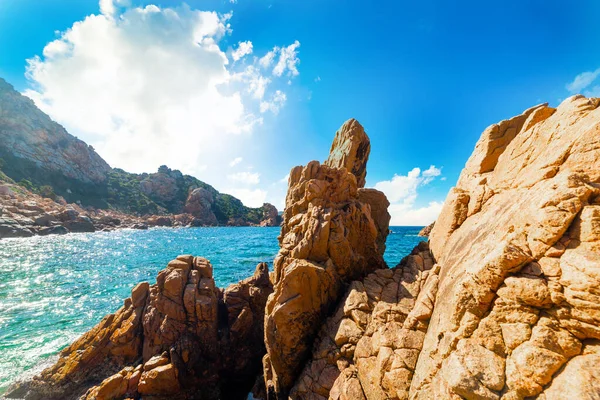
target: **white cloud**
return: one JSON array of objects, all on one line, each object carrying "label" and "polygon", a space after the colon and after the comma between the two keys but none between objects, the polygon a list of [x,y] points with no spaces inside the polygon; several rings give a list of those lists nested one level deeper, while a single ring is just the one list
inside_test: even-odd
[{"label": "white cloud", "polygon": [[395,174],[391,181],[383,181],[376,183],[375,188],[385,193],[389,201],[393,203],[417,197],[417,189],[421,186],[427,185],[429,183],[437,176],[441,175],[441,170],[432,165],[431,167],[421,173],[420,168],[414,167],[406,176]]},{"label": "white cloud", "polygon": [[294,43],[286,47],[279,49],[279,59],[277,63],[273,69],[273,74],[276,76],[281,76],[287,71],[287,76],[297,76],[299,73],[297,66],[300,61],[298,57],[297,49],[300,45],[300,42],[296,40]]},{"label": "white cloud", "polygon": [[583,92],[586,97],[600,97],[600,85],[596,85],[591,88]]},{"label": "white cloud", "polygon": [[228,175],[227,178],[231,181],[238,183],[249,185],[255,185],[260,183],[260,173],[240,172],[237,173]]},{"label": "white cloud", "polygon": [[253,45],[251,41],[246,41],[244,42],[239,42],[238,44],[238,48],[231,53],[232,57],[234,61],[237,61],[243,57],[252,53],[253,49]]},{"label": "white cloud", "polygon": [[294,43],[286,47],[282,47],[276,46],[264,56],[259,59],[259,65],[266,69],[272,65],[277,57],[279,57],[272,70],[272,74],[278,77],[285,75],[292,78],[300,74],[297,67],[300,62],[298,55],[298,47],[300,47],[300,42],[296,40]]},{"label": "white cloud", "polygon": [[425,207],[415,208],[413,204],[406,204],[402,203],[398,204],[391,204],[388,210],[392,217],[390,221],[390,226],[426,226],[435,221],[439,215],[443,206],[443,202],[434,201],[429,203],[429,205]]},{"label": "white cloud", "polygon": [[276,52],[279,51],[279,47],[275,47],[274,49],[270,51],[264,56],[260,58],[259,63],[263,68],[267,68],[273,63],[275,56]]},{"label": "white cloud", "polygon": [[[574,80],[566,85],[567,90],[572,93],[581,93],[585,89],[589,87],[597,78],[600,74],[600,68],[593,71],[587,71],[580,74],[576,76]],[[598,87],[592,88],[598,91]],[[586,96],[591,97],[587,95],[587,93]]]},{"label": "white cloud", "polygon": [[273,95],[270,101],[261,101],[260,106],[260,112],[263,113],[270,110],[272,113],[277,114],[282,106],[286,103],[287,97],[284,93],[279,90],[277,90]]},{"label": "white cloud", "polygon": [[232,195],[242,201],[244,205],[251,207],[259,207],[263,205],[267,197],[267,191],[259,189],[236,189],[230,189],[225,192]]},{"label": "white cloud", "polygon": [[115,7],[112,0],[100,0],[99,2],[100,12],[104,15],[108,16],[112,16],[115,12]]},{"label": "white cloud", "polygon": [[395,174],[391,180],[376,183],[375,188],[385,193],[391,204],[389,210],[391,217],[390,225],[422,226],[427,225],[436,219],[441,209],[443,202],[430,202],[428,206],[424,207],[415,207],[419,188],[429,184],[437,177],[441,175],[441,169],[433,165],[423,172],[420,168],[414,168],[406,175],[399,175]]},{"label": "white cloud", "polygon": [[243,158],[241,157],[236,157],[236,158],[232,160],[229,164],[230,167],[233,167],[238,164],[242,162],[243,160]]},{"label": "white cloud", "polygon": [[[212,184],[225,181],[227,161],[233,159],[257,125],[263,123],[260,115],[261,101],[266,95],[273,100],[286,96],[269,91],[269,84],[277,78],[262,76],[258,57],[249,65],[236,66],[228,61],[227,55],[219,46],[221,39],[232,31],[229,22],[230,14],[220,15],[215,12],[195,10],[184,4],[173,8],[160,8],[154,5],[128,8],[124,0],[100,0],[101,14],[89,16],[75,23],[56,40],[47,44],[42,56],[28,60],[27,74],[31,87],[24,93],[35,101],[36,105],[71,132],[92,145],[112,165],[133,172],[151,172],[163,164],[197,176]],[[253,47],[249,41],[239,43],[236,55],[249,54]],[[291,61],[285,71],[295,70],[298,61]]]}]

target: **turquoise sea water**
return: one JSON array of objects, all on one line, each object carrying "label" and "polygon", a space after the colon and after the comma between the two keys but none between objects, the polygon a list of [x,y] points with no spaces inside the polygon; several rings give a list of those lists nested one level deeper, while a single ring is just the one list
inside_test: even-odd
[{"label": "turquoise sea water", "polygon": [[[169,261],[181,253],[207,257],[213,265],[216,283],[223,288],[252,274],[257,263],[264,261],[271,263],[278,250],[277,238],[280,228],[220,228],[186,228],[178,229],[160,228],[143,231],[131,230],[0,240],[0,355],[0,396],[13,381],[34,374],[53,361],[52,356],[101,320],[103,316],[118,309],[134,285],[142,281],[154,283],[157,272],[164,268]],[[422,238],[417,236],[420,227],[391,227],[392,232],[388,237],[385,258],[390,267],[396,265]]]}]

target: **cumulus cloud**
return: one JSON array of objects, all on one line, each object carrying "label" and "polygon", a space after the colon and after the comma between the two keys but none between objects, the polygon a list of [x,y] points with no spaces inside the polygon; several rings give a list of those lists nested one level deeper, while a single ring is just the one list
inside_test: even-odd
[{"label": "cumulus cloud", "polygon": [[241,157],[236,157],[236,158],[232,160],[229,164],[230,167],[233,167],[238,164],[242,162],[243,160],[243,158]]},{"label": "cumulus cloud", "polygon": [[228,175],[228,179],[233,182],[249,185],[254,185],[260,183],[260,173],[241,172],[236,173]]},{"label": "cumulus cloud", "polygon": [[[23,93],[35,100],[35,104],[70,131],[90,144],[112,165],[134,172],[149,172],[164,164],[197,176],[214,184],[225,180],[225,166],[242,150],[243,142],[262,121],[261,102],[266,98],[277,105],[267,108],[274,112],[284,104],[286,94],[270,88],[279,76],[262,70],[259,56],[249,63],[230,63],[226,53],[220,47],[221,39],[231,33],[230,14],[222,15],[212,11],[195,10],[184,4],[178,7],[162,8],[155,5],[132,7],[125,1],[100,0],[100,14],[87,16],[44,47],[42,55],[28,60],[27,75],[31,87]],[[286,48],[285,81],[297,75],[296,42]],[[241,42],[230,56],[235,60],[252,53],[252,42]]]},{"label": "cumulus cloud", "polygon": [[246,41],[244,42],[239,42],[238,44],[238,48],[231,53],[232,57],[234,61],[237,61],[247,55],[251,54],[253,50],[253,45],[251,41]]},{"label": "cumulus cloud", "polygon": [[418,195],[418,189],[430,183],[437,177],[441,175],[441,169],[432,165],[428,169],[423,171],[419,168],[414,168],[405,175],[399,175],[395,174],[391,180],[376,183],[375,188],[385,193],[391,204],[389,210],[391,217],[390,225],[421,226],[428,225],[436,219],[439,214],[443,203],[435,201],[431,202],[425,207],[416,207],[416,202]]},{"label": "cumulus cloud", "polygon": [[414,207],[414,204],[404,204],[406,203],[391,204],[388,209],[391,216],[390,226],[426,226],[435,221],[441,211],[444,202],[433,201],[424,207]]}]

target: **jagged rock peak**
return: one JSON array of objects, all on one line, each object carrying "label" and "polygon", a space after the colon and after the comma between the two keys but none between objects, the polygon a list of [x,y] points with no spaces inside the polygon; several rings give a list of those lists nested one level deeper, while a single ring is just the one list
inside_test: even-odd
[{"label": "jagged rock peak", "polygon": [[290,173],[289,184],[280,238],[280,250],[274,262],[274,293],[270,296],[266,306],[265,339],[267,354],[264,359],[264,380],[269,399],[287,399],[290,390],[309,356],[312,344],[321,325],[338,303],[346,284],[355,279],[360,279],[369,273],[386,267],[383,257],[390,218],[387,208],[389,204],[384,194],[374,189],[359,188],[364,182],[367,160],[370,147],[368,139],[362,127],[354,120],[349,120],[336,134],[330,157],[324,165],[314,160],[305,166],[294,167]]},{"label": "jagged rock peak", "polygon": [[370,141],[361,124],[356,119],[348,119],[336,133],[335,137],[330,150],[330,154],[324,164],[330,167],[337,168],[345,168],[355,176],[357,180],[357,187],[362,188],[365,184],[367,162],[369,157],[370,149]]}]

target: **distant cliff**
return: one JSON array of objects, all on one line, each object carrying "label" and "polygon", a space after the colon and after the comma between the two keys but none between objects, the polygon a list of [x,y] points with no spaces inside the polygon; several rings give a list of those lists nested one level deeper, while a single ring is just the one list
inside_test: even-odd
[{"label": "distant cliff", "polygon": [[189,220],[191,225],[258,225],[275,226],[279,224],[276,208],[268,203],[258,208],[247,207],[237,198],[219,192],[211,186],[193,177],[162,165],[156,173],[132,174],[117,168],[111,168],[90,146],[68,133],[65,129],[36,107],[32,100],[20,94],[9,84],[0,77],[0,181],[15,182],[32,192],[43,195],[63,197],[66,202],[102,209],[109,209],[140,216],[189,213],[193,218]]}]

